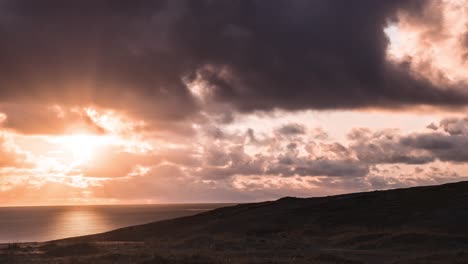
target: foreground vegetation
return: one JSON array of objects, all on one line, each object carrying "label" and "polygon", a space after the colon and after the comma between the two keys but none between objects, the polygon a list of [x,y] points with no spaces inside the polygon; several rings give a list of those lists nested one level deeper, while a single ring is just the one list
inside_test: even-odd
[{"label": "foreground vegetation", "polygon": [[457,264],[468,263],[468,182],[438,186],[307,199],[285,198],[276,201],[227,207],[192,216],[121,229],[106,233],[43,243],[10,244],[0,246],[0,263],[19,263],[84,264],[97,263],[178,264],[271,263],[363,264],[367,263],[418,264],[453,263]]}]

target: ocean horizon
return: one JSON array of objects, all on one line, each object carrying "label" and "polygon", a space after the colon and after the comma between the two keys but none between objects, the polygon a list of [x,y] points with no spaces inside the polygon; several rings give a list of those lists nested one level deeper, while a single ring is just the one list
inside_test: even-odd
[{"label": "ocean horizon", "polygon": [[137,225],[163,220],[192,215],[233,204],[219,203],[201,203],[199,204],[140,204],[118,205],[75,205],[53,206],[34,206],[0,207],[0,243],[37,242],[41,242],[71,237],[80,236],[104,232],[128,226]]}]

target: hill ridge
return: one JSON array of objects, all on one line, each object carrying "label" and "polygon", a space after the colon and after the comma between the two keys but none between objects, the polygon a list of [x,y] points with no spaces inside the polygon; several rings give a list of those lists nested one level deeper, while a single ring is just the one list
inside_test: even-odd
[{"label": "hill ridge", "polygon": [[145,240],[157,236],[173,237],[188,232],[204,232],[208,234],[235,233],[251,233],[256,230],[269,229],[288,231],[293,230],[297,231],[305,226],[323,230],[338,228],[342,229],[353,228],[377,229],[382,228],[410,228],[422,230],[430,230],[445,233],[468,231],[466,227],[460,225],[463,220],[468,221],[468,181],[438,185],[372,191],[330,196],[305,198],[285,197],[272,201],[242,204],[221,208],[191,216],[167,220],[141,225],[123,228],[100,234],[75,238],[70,240]]}]

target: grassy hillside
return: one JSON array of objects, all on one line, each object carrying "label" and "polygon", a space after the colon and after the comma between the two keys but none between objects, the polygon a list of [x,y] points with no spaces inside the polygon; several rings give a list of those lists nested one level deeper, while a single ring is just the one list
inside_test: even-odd
[{"label": "grassy hillside", "polygon": [[120,229],[106,233],[32,245],[3,251],[4,261],[20,263],[42,263],[45,259],[51,263],[242,263],[440,263],[468,263],[468,181],[445,185],[351,194],[327,197],[302,199],[289,197],[270,202],[237,205],[218,209],[197,215]]}]

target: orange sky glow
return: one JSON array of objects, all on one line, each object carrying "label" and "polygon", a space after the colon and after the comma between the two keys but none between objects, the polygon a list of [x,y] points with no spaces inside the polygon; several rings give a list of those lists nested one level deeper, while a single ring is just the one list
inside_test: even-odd
[{"label": "orange sky glow", "polygon": [[[206,48],[199,43],[184,45],[196,30],[180,33],[175,21],[189,10],[170,5],[162,14],[148,16],[143,9],[128,16],[114,16],[115,20],[139,17],[155,28],[143,28],[137,18],[117,29],[91,12],[85,22],[94,19],[103,23],[92,34],[77,26],[80,16],[63,18],[78,36],[72,40],[59,25],[45,29],[44,46],[28,11],[11,4],[9,11],[0,11],[0,25],[14,30],[6,30],[11,42],[0,47],[0,61],[7,54],[17,54],[11,65],[0,64],[0,70],[12,70],[0,78],[0,87],[9,87],[0,92],[0,206],[31,205],[216,202],[239,202],[275,199],[284,196],[313,196],[441,183],[468,179],[468,124],[466,96],[468,92],[468,1],[464,0],[429,1],[421,7],[376,7],[386,19],[373,18],[380,27],[370,26],[364,34],[357,34],[355,28],[341,34],[348,38],[365,38],[372,33],[379,39],[374,42],[345,41],[340,37],[332,38],[333,46],[316,36],[306,45],[307,37],[302,35],[291,44],[287,37],[303,32],[304,28],[287,31],[279,21],[274,30],[255,40],[257,27],[227,23],[211,42],[219,41],[216,47]],[[291,6],[291,12],[278,17],[289,19],[287,25],[300,26],[303,6]],[[28,28],[38,40],[38,47],[30,48],[21,35]],[[320,26],[344,31],[342,24],[334,20]],[[104,49],[94,42],[103,34],[111,40]],[[48,58],[40,55],[53,47],[65,47]],[[375,50],[357,46],[369,42],[376,46]],[[173,38],[181,45],[172,54]],[[333,49],[342,42],[353,47]],[[320,29],[311,30],[308,34],[325,34]],[[286,45],[291,55],[285,56],[281,51]],[[212,35],[207,34],[195,39],[201,42]],[[278,34],[274,42],[269,39],[270,34]],[[302,54],[297,51],[307,48],[319,43]],[[368,80],[365,71],[374,71]]]}]

